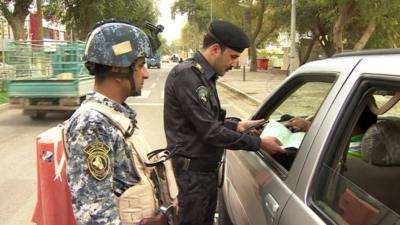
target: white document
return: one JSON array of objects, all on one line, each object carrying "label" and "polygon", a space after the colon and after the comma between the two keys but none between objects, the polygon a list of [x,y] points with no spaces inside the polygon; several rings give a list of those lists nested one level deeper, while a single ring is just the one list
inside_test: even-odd
[{"label": "white document", "polygon": [[293,148],[299,149],[300,146],[305,135],[305,132],[297,132],[293,133],[281,123],[274,120],[269,120],[269,122],[265,127],[262,132],[260,136],[261,138],[267,136],[271,136],[275,137],[282,143],[282,147],[285,148],[290,148],[295,147]]}]

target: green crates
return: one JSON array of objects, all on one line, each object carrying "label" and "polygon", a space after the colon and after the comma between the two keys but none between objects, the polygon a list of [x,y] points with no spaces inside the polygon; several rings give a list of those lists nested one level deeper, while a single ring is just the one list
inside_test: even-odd
[{"label": "green crates", "polygon": [[40,79],[57,78],[61,76],[65,78],[76,78],[82,76],[89,75],[83,63],[82,58],[84,50],[84,42],[47,42],[43,45],[34,45],[29,42],[20,43],[14,42],[8,45],[5,52],[5,64],[2,69],[0,66],[0,71],[7,75],[6,79]]}]

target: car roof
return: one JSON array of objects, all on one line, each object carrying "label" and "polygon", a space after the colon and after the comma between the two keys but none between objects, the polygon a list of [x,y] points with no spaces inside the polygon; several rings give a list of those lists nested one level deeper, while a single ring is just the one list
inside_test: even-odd
[{"label": "car roof", "polygon": [[387,55],[396,54],[400,54],[400,49],[375,49],[373,50],[357,51],[351,52],[347,52],[339,53],[334,55],[333,58],[343,57],[354,56],[362,56],[381,55]]},{"label": "car roof", "polygon": [[306,64],[297,69],[293,75],[306,73],[312,75],[320,75],[321,72],[326,73],[333,73],[339,76],[349,76],[352,71],[357,67],[357,69],[361,69],[362,73],[376,73],[387,74],[400,75],[400,49],[380,49],[376,50],[372,50],[353,52],[348,52],[337,54],[330,58],[319,60],[313,61]]}]

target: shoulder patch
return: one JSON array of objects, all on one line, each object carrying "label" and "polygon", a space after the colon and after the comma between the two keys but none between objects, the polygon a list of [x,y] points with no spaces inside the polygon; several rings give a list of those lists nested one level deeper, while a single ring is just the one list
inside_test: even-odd
[{"label": "shoulder patch", "polygon": [[87,162],[90,174],[96,179],[100,181],[104,179],[106,177],[110,170],[110,159],[108,153],[110,151],[110,147],[106,144],[103,142],[98,141],[89,145],[82,150],[88,155]]},{"label": "shoulder patch", "polygon": [[196,90],[199,100],[204,104],[206,104],[208,102],[209,94],[208,88],[207,88],[204,86],[199,86]]}]

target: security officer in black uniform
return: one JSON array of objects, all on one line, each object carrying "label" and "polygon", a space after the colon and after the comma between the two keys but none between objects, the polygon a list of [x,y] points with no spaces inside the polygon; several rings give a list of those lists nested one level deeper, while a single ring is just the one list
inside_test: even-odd
[{"label": "security officer in black uniform", "polygon": [[194,57],[183,62],[174,67],[168,76],[165,86],[164,115],[165,129],[168,146],[175,154],[172,160],[177,177],[179,189],[179,206],[178,225],[212,225],[217,199],[217,169],[223,153],[224,149],[242,149],[250,151],[258,151],[260,148],[271,154],[286,152],[281,148],[278,140],[272,137],[261,138],[255,135],[240,133],[261,121],[238,121],[225,119],[225,112],[221,107],[216,87],[216,80],[233,66],[244,49],[249,47],[249,40],[245,33],[238,27],[226,21],[216,20],[211,23],[208,33],[204,36],[202,51],[195,53]]}]

